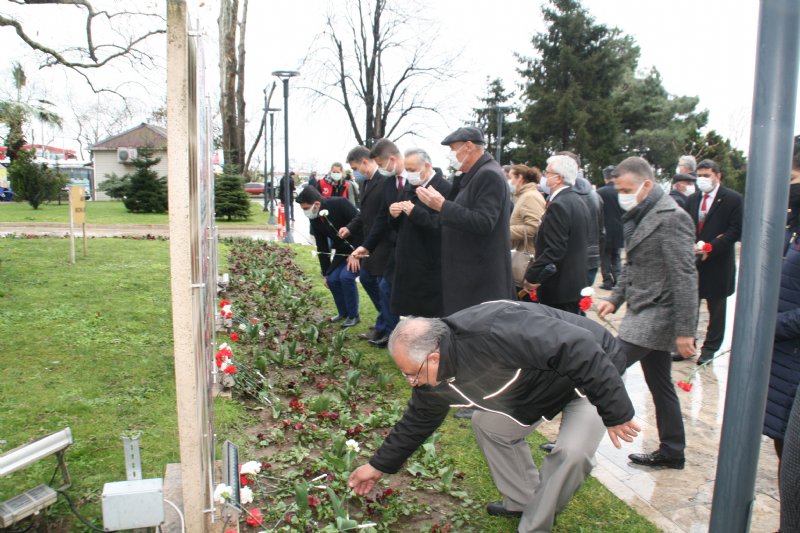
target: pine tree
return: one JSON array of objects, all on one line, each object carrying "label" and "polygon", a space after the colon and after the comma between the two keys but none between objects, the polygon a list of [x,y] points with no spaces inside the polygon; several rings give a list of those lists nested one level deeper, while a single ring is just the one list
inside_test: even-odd
[{"label": "pine tree", "polygon": [[505,124],[508,116],[517,111],[508,102],[515,94],[506,92],[502,79],[496,78],[490,81],[487,76],[487,87],[486,94],[480,98],[482,106],[474,109],[477,125],[487,136],[486,151],[492,155],[496,154],[498,131],[498,111],[501,115],[499,120],[503,121],[502,132],[501,160],[499,163],[510,161],[508,155],[509,150],[507,141],[510,137],[508,129]]},{"label": "pine tree", "polygon": [[132,163],[136,169],[135,173],[129,176],[128,189],[123,202],[129,212],[138,213],[163,213],[167,211],[168,205],[166,177],[161,177],[151,168],[160,162],[160,158],[152,158],[153,150],[141,147],[138,151],[138,157]]},{"label": "pine tree", "polygon": [[250,210],[251,203],[248,195],[244,189],[244,181],[242,176],[238,174],[236,165],[228,164],[223,165],[223,174],[217,178],[215,185],[215,216],[218,218],[227,216],[227,220],[238,219],[249,219],[251,215]]},{"label": "pine tree", "polygon": [[18,201],[27,201],[34,209],[38,209],[41,203],[57,198],[61,190],[66,184],[68,180],[66,176],[59,174],[45,165],[35,163],[33,151],[21,150],[16,154],[16,158],[9,167],[9,179]]},{"label": "pine tree", "polygon": [[548,28],[546,32],[535,35],[531,40],[538,55],[534,58],[518,57],[523,66],[518,70],[525,79],[522,96],[525,106],[513,128],[516,142],[521,145],[514,155],[515,159],[528,161],[532,164],[542,165],[547,157],[556,151],[569,150],[579,153],[584,161],[592,163],[598,169],[612,161],[618,152],[618,138],[620,125],[613,107],[612,93],[624,76],[635,71],[639,50],[631,37],[621,35],[619,30],[597,23],[577,0],[552,0],[542,10]]},{"label": "pine tree", "polygon": [[716,131],[712,130],[703,135],[698,134],[687,146],[684,153],[694,155],[698,162],[704,159],[711,159],[718,164],[722,172],[724,185],[744,194],[746,182],[747,160],[745,154],[740,150],[733,147],[729,139],[721,136]]}]

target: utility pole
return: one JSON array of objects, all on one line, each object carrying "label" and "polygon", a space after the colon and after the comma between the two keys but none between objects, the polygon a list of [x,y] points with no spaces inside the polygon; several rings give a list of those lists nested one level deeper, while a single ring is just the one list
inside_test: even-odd
[{"label": "utility pole", "polygon": [[292,211],[291,183],[289,157],[289,134],[288,109],[289,81],[291,77],[300,76],[298,71],[281,70],[271,73],[283,82],[284,108],[284,130],[285,136],[284,140],[285,150],[285,171],[283,183],[284,189],[284,201],[286,232],[284,239],[285,244],[294,242],[291,232],[290,215]]}]

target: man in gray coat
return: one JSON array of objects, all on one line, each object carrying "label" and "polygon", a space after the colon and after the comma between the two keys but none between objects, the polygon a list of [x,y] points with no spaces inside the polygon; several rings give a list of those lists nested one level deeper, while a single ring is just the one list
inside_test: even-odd
[{"label": "man in gray coat", "polygon": [[654,467],[684,468],[685,435],[679,401],[671,380],[671,351],[674,347],[684,358],[694,354],[697,316],[697,275],[695,266],[693,225],[688,214],[657,186],[649,163],[640,157],[630,157],[615,168],[619,205],[625,212],[623,219],[626,254],[626,261],[618,284],[607,301],[597,303],[598,314],[602,318],[618,309],[625,301],[629,306],[620,328],[619,339],[627,356],[629,366],[640,360],[645,379],[653,397],[660,442],[659,449],[651,453],[633,454],[628,457],[633,463]]}]

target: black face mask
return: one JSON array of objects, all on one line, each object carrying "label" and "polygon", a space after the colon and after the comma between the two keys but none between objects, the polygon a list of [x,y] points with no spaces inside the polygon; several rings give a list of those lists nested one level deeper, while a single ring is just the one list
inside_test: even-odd
[{"label": "black face mask", "polygon": [[789,207],[792,211],[796,211],[800,210],[800,183],[794,183],[790,185],[789,198]]}]

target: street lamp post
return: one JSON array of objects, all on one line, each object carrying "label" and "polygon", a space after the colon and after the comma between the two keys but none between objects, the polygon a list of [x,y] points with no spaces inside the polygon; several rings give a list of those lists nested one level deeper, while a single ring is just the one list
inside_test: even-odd
[{"label": "street lamp post", "polygon": [[292,201],[291,194],[289,160],[288,107],[289,79],[300,75],[299,71],[279,70],[271,73],[283,82],[284,110],[284,130],[285,158],[285,169],[283,185],[284,191],[284,200],[286,231],[284,242],[289,243],[294,242],[291,232],[291,227],[290,222],[291,218],[290,213],[292,207],[291,202]]},{"label": "street lamp post", "polygon": [[[276,222],[274,211],[275,192],[274,185],[274,113],[281,110],[278,108],[267,108],[266,110],[269,114],[270,155],[269,188],[269,211],[270,213],[269,224],[274,225]],[[265,157],[265,177],[266,175],[266,155]],[[265,133],[265,146],[266,144],[266,131]],[[265,186],[265,198],[266,196],[266,184]]]}]

